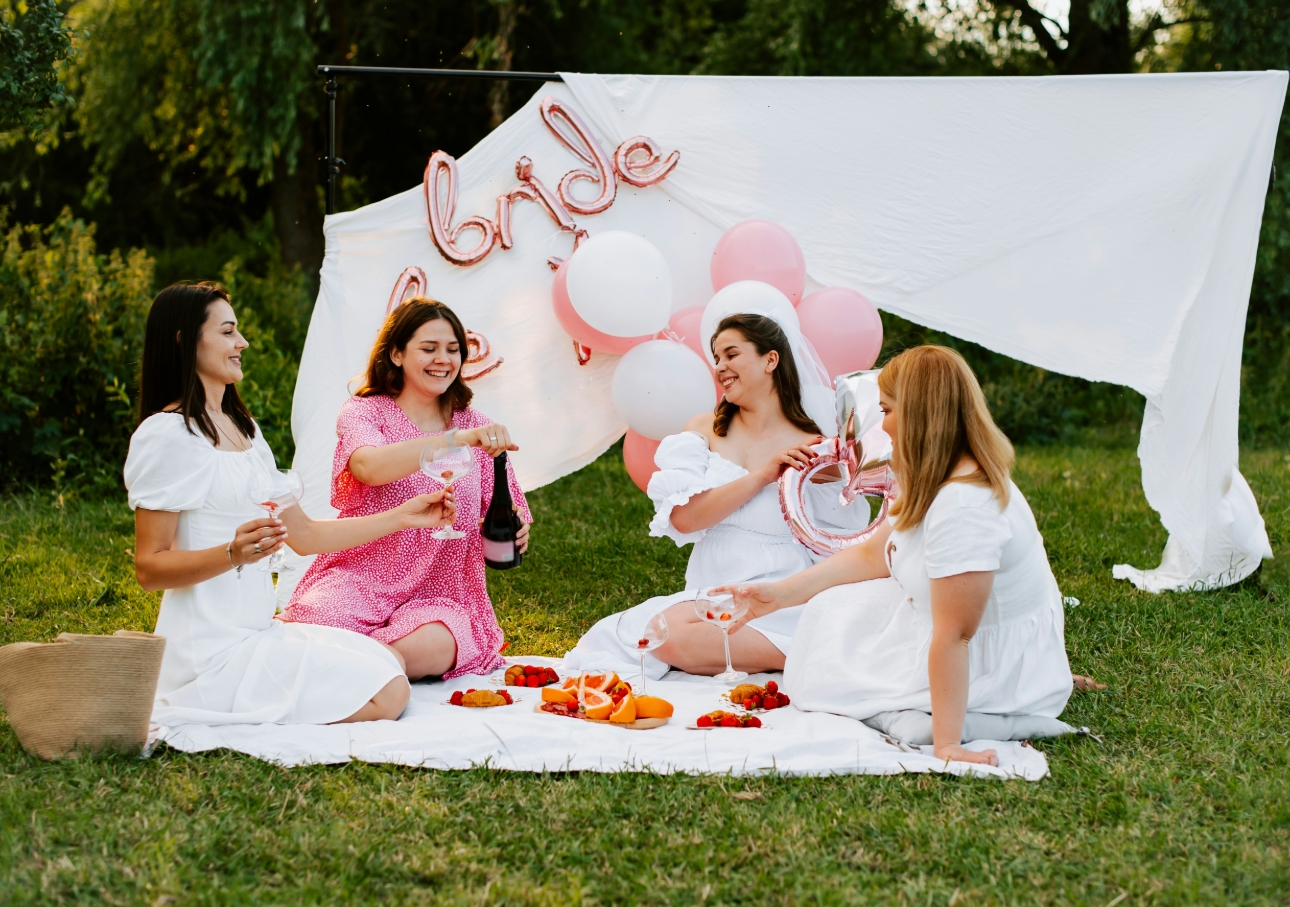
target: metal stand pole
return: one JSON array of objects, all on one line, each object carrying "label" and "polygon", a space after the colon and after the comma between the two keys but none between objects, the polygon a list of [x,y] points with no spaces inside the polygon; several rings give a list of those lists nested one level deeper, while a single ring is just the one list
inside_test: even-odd
[{"label": "metal stand pole", "polygon": [[326,213],[330,215],[336,213],[337,182],[340,166],[343,162],[336,156],[336,103],[338,92],[338,84],[335,75],[329,73],[326,85],[326,93],[328,100],[327,165]]}]

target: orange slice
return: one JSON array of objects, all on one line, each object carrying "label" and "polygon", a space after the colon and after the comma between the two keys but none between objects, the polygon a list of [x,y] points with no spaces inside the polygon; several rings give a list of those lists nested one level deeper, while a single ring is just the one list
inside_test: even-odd
[{"label": "orange slice", "polygon": [[613,712],[614,706],[612,699],[605,693],[594,690],[586,690],[583,697],[586,718],[597,720],[604,720],[609,718]]},{"label": "orange slice", "polygon": [[637,717],[636,699],[629,692],[621,701],[611,714],[609,720],[614,723],[633,723]]},{"label": "orange slice", "polygon": [[580,683],[580,678],[577,676],[566,676],[566,677],[562,685],[562,689],[575,692],[579,689]]},{"label": "orange slice", "polygon": [[650,696],[642,696],[635,699],[636,718],[671,718],[674,711],[672,704],[658,697]]},{"label": "orange slice", "polygon": [[574,691],[562,689],[558,689],[553,686],[542,687],[541,699],[546,702],[563,703],[575,703],[577,700],[577,695]]}]

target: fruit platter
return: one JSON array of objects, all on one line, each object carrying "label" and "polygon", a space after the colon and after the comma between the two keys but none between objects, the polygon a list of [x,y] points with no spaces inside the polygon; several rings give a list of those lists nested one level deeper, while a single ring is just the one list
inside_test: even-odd
[{"label": "fruit platter", "polygon": [[688,726],[689,729],[704,730],[719,728],[759,728],[763,726],[759,718],[755,715],[743,714],[720,710],[699,715],[694,724]]},{"label": "fruit platter", "polygon": [[543,666],[512,664],[506,669],[503,680],[505,686],[514,686],[534,688],[539,688],[558,683],[560,679],[555,670],[548,666]]},{"label": "fruit platter", "polygon": [[780,691],[776,682],[772,679],[764,686],[748,683],[743,683],[721,695],[733,706],[746,712],[767,711],[785,707],[790,704],[790,699],[786,694]]},{"label": "fruit platter", "polygon": [[542,702],[535,706],[536,712],[629,729],[644,730],[662,726],[668,722],[673,713],[672,705],[659,697],[634,695],[630,683],[622,680],[614,672],[586,672],[577,677],[567,677],[561,686],[550,685],[542,688]]},{"label": "fruit platter", "polygon": [[471,708],[486,708],[510,705],[515,703],[509,692],[504,690],[499,691],[475,689],[470,689],[463,691],[459,690],[452,693],[446,704]]}]

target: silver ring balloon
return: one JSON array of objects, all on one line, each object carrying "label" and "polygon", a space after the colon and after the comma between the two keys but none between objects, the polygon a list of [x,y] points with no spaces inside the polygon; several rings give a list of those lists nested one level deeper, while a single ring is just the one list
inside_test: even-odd
[{"label": "silver ring balloon", "polygon": [[[795,539],[816,553],[825,556],[865,541],[873,536],[887,516],[890,502],[898,492],[895,477],[890,467],[891,440],[881,428],[882,415],[878,403],[877,369],[840,376],[835,382],[837,409],[838,435],[814,447],[820,453],[802,469],[786,469],[778,482],[781,511]],[[828,467],[838,467],[845,483],[839,502],[848,506],[861,496],[881,496],[882,503],[876,516],[865,528],[853,533],[839,533],[816,526],[809,515],[805,495],[812,475]]]}]

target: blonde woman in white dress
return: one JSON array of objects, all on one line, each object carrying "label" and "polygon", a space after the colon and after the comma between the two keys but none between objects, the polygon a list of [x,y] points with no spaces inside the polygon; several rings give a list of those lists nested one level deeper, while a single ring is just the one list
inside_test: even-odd
[{"label": "blonde woman in white dress", "polygon": [[224,289],[212,284],[168,286],[155,300],[148,316],[141,382],[141,423],[133,436],[123,474],[136,520],[136,576],[146,590],[165,590],[155,631],[167,641],[153,714],[155,724],[305,723],[312,724],[399,718],[411,693],[400,656],[384,644],[347,630],[277,621],[271,575],[256,564],[288,544],[300,554],[351,548],[395,531],[451,524],[453,513],[450,494],[422,495],[385,514],[346,520],[311,520],[298,505],[286,508],[277,520],[263,516],[251,494],[253,473],[276,469],[274,457],[234,388],[242,378],[241,355],[247,347]]},{"label": "blonde woman in white dress", "polygon": [[[726,669],[722,631],[696,617],[692,604],[696,591],[725,583],[776,579],[796,574],[819,559],[794,539],[779,507],[777,482],[784,468],[800,468],[816,454],[810,446],[822,439],[817,418],[832,417],[831,394],[825,391],[823,411],[813,418],[803,404],[803,384],[812,380],[812,390],[827,388],[827,380],[799,365],[809,354],[795,355],[796,326],[765,315],[741,313],[720,320],[711,343],[724,396],[714,412],[695,417],[682,433],[663,439],[654,458],[658,468],[647,488],[657,510],[649,528],[650,535],[671,538],[679,546],[694,542],[686,573],[686,590],[650,599],[628,611],[610,615],[594,625],[564,657],[570,669],[612,669],[627,677],[639,671],[637,649],[625,646],[616,632],[620,618],[628,623],[633,640],[655,614],[664,613],[670,630],[666,643],[645,658],[647,676],[659,678],[672,666],[692,674],[713,675]],[[752,672],[782,669],[801,608],[774,613],[751,623],[748,631],[731,639],[731,660],[737,669]],[[809,486],[810,502],[816,522],[842,529],[860,528],[869,521],[864,507],[841,507],[835,482]]]},{"label": "blonde woman in white dress", "polygon": [[749,617],[760,618],[807,603],[785,664],[784,687],[798,708],[866,719],[885,711],[918,710],[931,713],[935,753],[939,758],[997,764],[995,751],[967,751],[961,738],[966,711],[1057,718],[1073,691],[1065,648],[1062,602],[1033,514],[1010,476],[1013,448],[991,419],[976,378],[960,355],[944,347],[925,346],[904,351],[881,371],[879,385],[884,429],[893,440],[893,466],[901,491],[888,523],[871,539],[797,575],[775,583],[743,584],[732,590],[751,601]]}]

